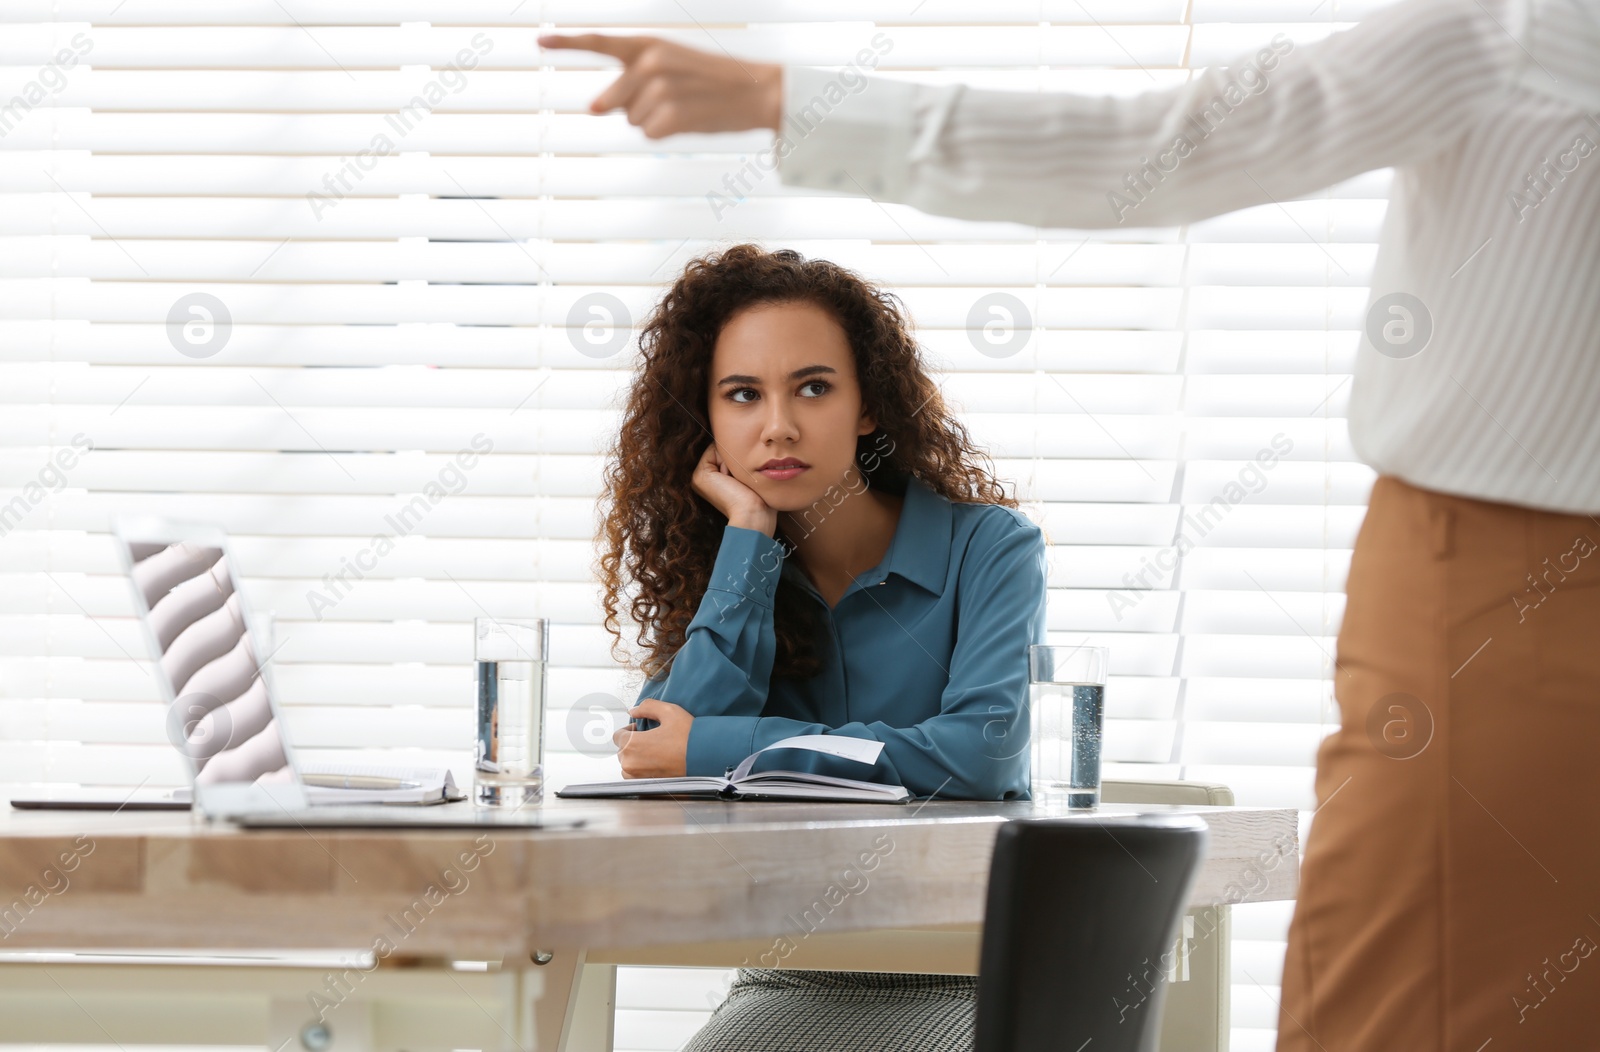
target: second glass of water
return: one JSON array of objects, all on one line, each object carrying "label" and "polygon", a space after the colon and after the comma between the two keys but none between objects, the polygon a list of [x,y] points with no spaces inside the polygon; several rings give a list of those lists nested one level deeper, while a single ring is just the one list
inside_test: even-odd
[{"label": "second glass of water", "polygon": [[1101,781],[1101,749],[1104,725],[1104,694],[1108,661],[1107,647],[1033,645],[1029,646],[1031,730],[1031,791],[1034,800],[1045,803],[1065,802],[1069,809],[1092,809],[1099,804]]},{"label": "second glass of water", "polygon": [[548,622],[544,619],[511,619],[479,618],[474,621],[476,673],[475,800],[478,805],[490,807],[515,807],[542,801]]}]

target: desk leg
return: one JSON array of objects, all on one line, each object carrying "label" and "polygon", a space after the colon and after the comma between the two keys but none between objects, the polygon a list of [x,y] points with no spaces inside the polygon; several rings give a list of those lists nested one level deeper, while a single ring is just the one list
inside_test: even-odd
[{"label": "desk leg", "polygon": [[612,1052],[614,1036],[616,965],[584,963],[579,972],[579,989],[570,1018],[566,1040],[560,1052]]},{"label": "desk leg", "polygon": [[[528,1036],[533,1043],[528,1052],[611,1052],[615,995],[615,965],[586,965],[586,951],[580,948],[560,947],[542,952],[528,963],[516,962],[524,983],[518,1006],[517,1032]],[[507,959],[503,967],[513,967],[513,960]]]},{"label": "desk leg", "polygon": [[1151,973],[1149,981],[1165,983],[1159,1052],[1225,1052],[1230,1038],[1229,1001],[1231,995],[1229,909],[1228,905],[1191,909],[1184,918],[1171,971]]}]

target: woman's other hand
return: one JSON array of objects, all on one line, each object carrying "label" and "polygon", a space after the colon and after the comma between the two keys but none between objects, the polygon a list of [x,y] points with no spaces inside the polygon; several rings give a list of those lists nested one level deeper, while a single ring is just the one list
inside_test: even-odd
[{"label": "woman's other hand", "polygon": [[619,758],[625,778],[673,777],[686,775],[686,755],[689,730],[694,717],[679,705],[652,698],[644,698],[629,711],[629,715],[657,720],[657,726],[645,731],[636,731],[624,726],[613,733],[613,740],[619,749]]},{"label": "woman's other hand", "polygon": [[729,55],[697,50],[656,37],[591,34],[549,34],[538,37],[540,46],[595,51],[621,60],[624,72],[589,104],[591,113],[602,114],[618,108],[626,109],[628,121],[653,139],[681,132],[719,132],[766,128],[777,132],[782,110],[782,65],[735,59]]},{"label": "woman's other hand", "polygon": [[693,473],[692,484],[695,491],[727,517],[730,525],[760,531],[771,537],[775,535],[778,513],[755,491],[735,477],[720,455],[714,441],[704,451]]}]

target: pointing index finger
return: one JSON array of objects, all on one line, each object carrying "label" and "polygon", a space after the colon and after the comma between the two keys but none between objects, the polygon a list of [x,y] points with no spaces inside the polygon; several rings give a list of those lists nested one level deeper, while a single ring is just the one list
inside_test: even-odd
[{"label": "pointing index finger", "polygon": [[647,43],[647,38],[636,36],[626,36],[586,33],[569,35],[557,34],[545,34],[538,37],[538,42],[541,46],[556,49],[573,49],[593,51],[617,58],[626,64],[632,62],[642,51]]}]

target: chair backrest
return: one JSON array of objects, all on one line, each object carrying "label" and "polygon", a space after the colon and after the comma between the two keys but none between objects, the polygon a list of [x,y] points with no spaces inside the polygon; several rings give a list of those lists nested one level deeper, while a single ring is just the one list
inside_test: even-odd
[{"label": "chair backrest", "polygon": [[975,1052],[1154,1052],[1159,1034],[1167,961],[1203,856],[1209,830],[1195,816],[1167,815],[1117,817],[1086,816],[1013,820],[1000,828],[994,848],[981,943]]},{"label": "chair backrest", "polygon": [[1232,789],[1225,784],[1193,781],[1140,779],[1123,780],[1103,779],[1101,785],[1100,802],[1105,803],[1208,805],[1232,806],[1236,803]]}]

